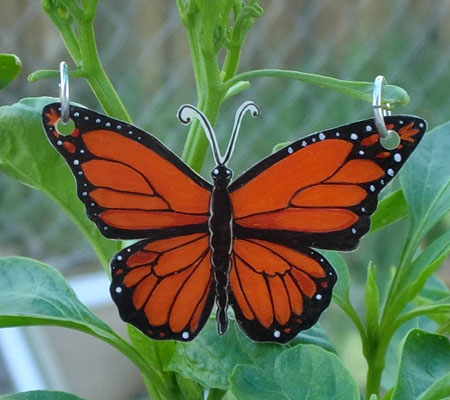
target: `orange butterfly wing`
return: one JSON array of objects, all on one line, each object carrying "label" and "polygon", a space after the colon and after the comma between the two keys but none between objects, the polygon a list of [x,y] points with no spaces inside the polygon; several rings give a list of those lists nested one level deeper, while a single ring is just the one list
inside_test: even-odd
[{"label": "orange butterfly wing", "polygon": [[356,247],[361,237],[370,229],[370,216],[376,209],[379,193],[397,173],[421,139],[426,129],[426,122],[419,118],[410,116],[391,116],[385,118],[389,128],[397,131],[402,139],[395,150],[386,150],[381,144],[372,120],[362,121],[308,136],[293,143],[263,160],[239,177],[229,188],[233,208],[236,236],[262,238],[289,244],[295,247],[311,247],[335,250],[350,250]]},{"label": "orange butterfly wing", "polygon": [[235,312],[237,321],[245,333],[252,339],[258,341],[274,341],[284,343],[295,337],[300,330],[308,329],[316,322],[322,312],[330,303],[333,287],[337,279],[334,271],[330,264],[318,253],[310,249],[295,249],[267,241],[256,239],[235,239],[230,276],[230,302]]},{"label": "orange butterfly wing", "polygon": [[376,209],[379,193],[399,170],[423,136],[426,128],[426,121],[410,116],[385,117],[389,129],[395,129],[402,139],[395,150],[382,148],[372,120],[362,121],[308,136],[295,142],[258,163],[235,181],[229,188],[234,217],[234,241],[229,291],[232,306],[241,327],[252,340],[287,342],[299,332],[313,325],[330,302],[336,274],[326,259],[310,248],[341,250],[350,250],[356,247],[361,237],[370,229],[370,216]]},{"label": "orange butterfly wing", "polygon": [[79,197],[85,205],[89,218],[94,221],[105,236],[117,239],[132,239],[149,237],[160,232],[169,230],[176,234],[207,231],[211,185],[193,171],[174,154],[152,136],[133,126],[80,107],[70,106],[70,114],[75,124],[75,128],[71,135],[63,136],[57,132],[55,125],[60,116],[59,103],[55,103],[46,106],[43,111],[43,124],[49,140],[65,159],[76,178]]},{"label": "orange butterfly wing", "polygon": [[197,233],[188,235],[141,241],[117,253],[111,262],[112,278],[110,289],[111,295],[119,310],[122,319],[132,324],[153,339],[173,339],[187,341],[192,340],[200,331],[208,319],[214,302],[214,292],[208,235],[203,233]]}]

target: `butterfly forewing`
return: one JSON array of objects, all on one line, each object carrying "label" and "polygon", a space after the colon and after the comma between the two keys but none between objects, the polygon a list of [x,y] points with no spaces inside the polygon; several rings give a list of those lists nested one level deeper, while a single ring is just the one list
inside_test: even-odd
[{"label": "butterfly forewing", "polygon": [[235,233],[237,237],[254,237],[294,245],[336,250],[350,250],[356,247],[361,237],[370,229],[370,216],[376,209],[379,193],[398,172],[422,138],[427,124],[420,118],[409,116],[386,116],[387,127],[398,132],[401,142],[395,150],[387,150],[380,143],[380,138],[372,120],[362,121],[314,134],[297,141],[265,159],[247,171],[230,186],[235,222]]},{"label": "butterfly forewing", "polygon": [[64,158],[70,167],[77,181],[78,195],[85,205],[88,216],[93,220],[104,235],[111,238],[129,239],[150,237],[156,233],[169,230],[179,234],[184,233],[207,231],[207,225],[211,185],[193,171],[155,138],[147,133],[131,125],[79,107],[70,106],[70,115],[75,124],[75,129],[70,135],[64,136],[58,133],[56,126],[60,114],[58,102],[45,107],[43,111],[43,123],[49,140]]}]

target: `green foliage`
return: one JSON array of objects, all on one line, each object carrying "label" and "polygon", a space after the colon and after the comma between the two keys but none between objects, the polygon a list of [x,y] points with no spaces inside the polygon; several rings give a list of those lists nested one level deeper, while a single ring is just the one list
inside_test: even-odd
[{"label": "green foliage", "polygon": [[292,348],[284,350],[276,359],[273,368],[265,370],[260,367],[243,365],[237,366],[231,378],[231,391],[237,399],[250,400],[266,399],[271,400],[319,400],[326,399],[359,400],[359,394],[358,387],[349,373],[341,363],[336,355],[330,353],[316,346],[310,345],[298,345]]},{"label": "green foliage", "polygon": [[397,190],[384,198],[380,201],[376,211],[373,215],[371,219],[371,225],[370,232],[373,232],[384,227],[386,227],[408,216],[408,209],[405,197],[402,190]]},{"label": "green foliage", "polygon": [[[356,383],[339,360],[332,342],[319,324],[304,332],[287,345],[253,343],[239,330],[231,317],[229,331],[218,337],[213,317],[195,341],[186,343],[152,341],[134,327],[128,326],[129,344],[79,302],[60,274],[51,267],[32,260],[14,257],[0,260],[0,326],[52,325],[79,330],[103,340],[124,354],[138,367],[152,399],[201,399],[205,388],[210,389],[208,399],[360,399]],[[426,234],[450,209],[450,167],[447,159],[450,152],[450,122],[426,134],[421,144],[404,168],[401,178],[402,189],[384,197],[372,220],[372,233],[410,215],[409,231],[400,261],[395,267],[386,295],[377,282],[375,266],[370,265],[367,274],[365,298],[365,318],[361,318],[350,297],[351,282],[348,264],[341,255],[328,251],[322,252],[337,271],[339,277],[332,299],[348,316],[361,336],[362,350],[368,365],[366,399],[375,400],[379,398],[381,379],[389,346],[396,332],[413,319],[419,317],[447,329],[450,312],[448,290],[433,275],[450,252],[450,232],[440,234],[422,251],[419,245]],[[257,0],[214,0],[214,6],[204,0],[178,0],[177,5],[188,39],[192,56],[198,99],[197,105],[214,124],[224,101],[250,87],[250,81],[259,77],[281,77],[315,85],[366,101],[372,101],[372,83],[346,81],[304,72],[265,69],[236,73],[246,37],[262,10]],[[90,241],[105,268],[112,254],[120,249],[121,243],[107,240],[101,236],[92,222],[87,219],[82,203],[78,200],[73,177],[64,162],[48,143],[41,126],[41,111],[43,106],[56,100],[49,98],[24,99],[13,106],[0,107],[0,169],[17,180],[42,191],[64,210]],[[42,6],[59,31],[76,67],[68,75],[87,80],[99,102],[109,115],[129,121],[130,117],[104,71],[97,53],[93,28],[97,1],[42,0]],[[449,395],[449,344],[445,337],[415,330],[405,340],[396,384],[387,394],[386,399],[439,399]],[[182,157],[196,170],[201,169],[207,148],[207,141],[197,123],[192,123]],[[383,102],[406,104],[410,98],[402,88],[387,85],[383,89]],[[5,399],[77,399],[66,394],[39,391],[9,396]],[[30,81],[57,76],[58,71],[44,70],[30,74]],[[18,72],[17,66],[6,73],[0,67],[0,84],[11,81]],[[395,243],[386,243],[386,248],[403,245],[399,237]]]},{"label": "green foliage", "polygon": [[12,82],[19,73],[22,67],[21,61],[17,56],[10,54],[0,54],[0,90],[7,86],[11,82]]},{"label": "green foliage", "polygon": [[32,391],[13,394],[2,396],[0,396],[0,400],[83,400],[83,399],[75,395],[63,392],[56,391],[52,391],[36,390],[37,391]]},{"label": "green foliage", "polygon": [[403,346],[401,361],[396,385],[392,395],[392,400],[401,400],[405,399],[412,400],[433,400],[448,399],[450,396],[450,344],[449,339],[441,335],[431,334],[427,332],[415,329],[410,332],[407,337]]},{"label": "green foliage", "polygon": [[[238,327],[230,315],[230,326],[227,332],[221,338],[217,334],[217,329],[214,317],[210,318],[200,336],[193,342],[177,344],[175,353],[166,369],[177,372],[198,382],[205,387],[229,390],[229,379],[237,365],[241,364],[262,368],[270,373],[277,358],[287,347],[270,343],[256,343],[247,338]],[[319,325],[306,332],[302,332],[290,345],[298,343],[311,344],[322,347],[328,351],[335,352],[334,347],[326,334]],[[220,375],[216,371],[221,371]]]}]

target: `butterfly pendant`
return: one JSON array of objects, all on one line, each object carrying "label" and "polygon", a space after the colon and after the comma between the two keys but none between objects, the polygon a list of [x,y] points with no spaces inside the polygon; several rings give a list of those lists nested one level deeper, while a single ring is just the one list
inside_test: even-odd
[{"label": "butterfly pendant", "polygon": [[385,116],[387,128],[396,131],[401,139],[399,145],[391,151],[382,147],[373,119],[356,122],[303,137],[264,159],[232,181],[232,171],[226,166],[233,151],[242,118],[247,110],[255,116],[260,113],[254,103],[246,102],[237,111],[234,127],[226,154],[221,157],[214,133],[206,117],[192,106],[186,105],[180,108],[178,118],[186,124],[196,117],[203,126],[211,144],[216,164],[211,174],[213,185],[201,177],[153,136],[131,125],[84,108],[70,106],[70,115],[76,126],[69,136],[62,136],[55,127],[60,115],[60,103],[48,104],[43,111],[43,125],[50,142],[70,166],[77,183],[78,196],[85,206],[87,214],[104,236],[114,239],[140,239],[115,255],[111,262],[112,279],[110,292],[122,318],[153,339],[189,341],[196,337],[205,324],[215,303],[218,332],[223,335],[228,325],[227,308],[231,305],[238,323],[247,336],[256,341],[285,343],[313,325],[330,302],[337,276],[331,265],[316,249],[348,251],[356,248],[361,237],[369,230],[370,218],[377,206],[378,194],[398,172],[420,141],[426,129],[426,122],[412,115]]}]

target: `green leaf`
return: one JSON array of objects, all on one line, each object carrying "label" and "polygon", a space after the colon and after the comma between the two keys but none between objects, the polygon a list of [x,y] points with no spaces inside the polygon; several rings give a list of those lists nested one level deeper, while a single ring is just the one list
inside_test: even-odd
[{"label": "green leaf", "polygon": [[22,66],[20,59],[16,56],[12,54],[0,54],[0,89],[6,87],[9,83],[13,81],[20,71]]},{"label": "green leaf", "polygon": [[358,388],[350,374],[341,363],[337,356],[313,345],[298,345],[293,348],[283,351],[276,360],[272,373],[268,372],[257,366],[245,365],[238,365],[234,371],[231,380],[231,391],[238,400],[321,400],[326,399],[341,400],[356,400],[360,399]]},{"label": "green leaf", "polygon": [[75,180],[69,168],[58,153],[49,143],[42,128],[41,119],[42,108],[47,104],[58,100],[45,97],[24,99],[11,106],[0,107],[0,166],[0,170],[21,182],[42,191],[64,210],[86,236],[96,251],[105,268],[108,269],[109,260],[115,252],[119,251],[121,247],[121,242],[109,240],[102,236],[93,222],[87,218],[84,206],[77,196]]},{"label": "green leaf", "polygon": [[[164,386],[159,377],[143,359],[137,351],[121,338],[105,323],[98,318],[85,306],[79,301],[73,291],[58,271],[49,266],[31,259],[16,257],[0,258],[0,327],[9,327],[39,325],[50,325],[74,329],[91,335],[100,339],[114,347],[125,355],[156,385]],[[155,399],[165,398],[154,395]],[[152,396],[156,393],[151,391]]]},{"label": "green leaf", "polygon": [[[227,332],[221,337],[217,333],[215,318],[210,318],[202,332],[194,341],[186,343],[177,343],[176,351],[167,368],[168,370],[177,372],[200,383],[204,387],[226,390],[229,388],[229,379],[235,366],[239,364],[262,366],[269,371],[272,369],[276,357],[289,346],[269,343],[256,343],[245,336],[230,315],[230,325]],[[312,343],[322,345],[328,350],[336,351],[323,330],[317,326],[313,329],[303,332],[294,339],[294,343]]]},{"label": "green leaf", "polygon": [[3,396],[0,396],[0,400],[83,400],[82,398],[72,394],[58,391],[53,391],[38,390],[34,391],[24,392],[19,393],[11,394]]},{"label": "green leaf", "polygon": [[367,331],[369,336],[377,337],[379,329],[378,321],[379,317],[379,307],[380,299],[379,290],[376,281],[376,266],[372,265],[369,265],[367,276],[365,296],[366,316],[366,321]]},{"label": "green leaf", "polygon": [[434,129],[426,134],[408,162],[404,167],[400,176],[402,188],[408,205],[410,217],[410,230],[409,234],[410,246],[415,248],[418,242],[440,218],[450,211],[450,164],[447,159],[450,152],[450,122]]},{"label": "green leaf", "polygon": [[408,274],[410,283],[401,286],[390,308],[389,315],[392,316],[396,316],[401,312],[408,302],[412,301],[421,291],[430,277],[440,266],[450,252],[450,232],[446,232],[427,247],[427,249],[417,257],[408,269]]},{"label": "green leaf", "polygon": [[402,355],[396,386],[392,396],[392,400],[413,400],[417,399],[424,400],[432,400],[445,399],[450,396],[450,344],[449,339],[441,335],[433,334],[421,330],[413,329],[408,335],[403,346]]},{"label": "green leaf", "polygon": [[380,201],[376,211],[371,218],[371,225],[370,232],[373,232],[377,230],[390,225],[394,223],[407,217],[408,215],[408,209],[405,197],[401,189],[400,189],[392,193],[387,196]]},{"label": "green leaf", "polygon": [[[152,340],[132,325],[127,324],[127,332],[133,346],[145,361],[153,370],[155,374],[159,376],[159,381],[148,382],[149,377],[143,376],[144,381],[147,387],[152,386],[159,392],[166,393],[166,397],[170,395],[171,399],[189,397],[185,396],[181,397],[180,386],[183,385],[184,390],[193,391],[186,379],[178,379],[175,373],[165,370],[170,360],[174,353],[176,346],[175,341],[160,341]],[[193,385],[196,383],[191,381]]]},{"label": "green leaf", "polygon": [[116,336],[110,327],[91,313],[89,309],[79,302],[75,294],[59,272],[52,267],[30,259],[18,257],[9,257],[0,259],[0,327],[6,327],[28,325],[54,325],[72,328],[100,337],[111,339]]}]

